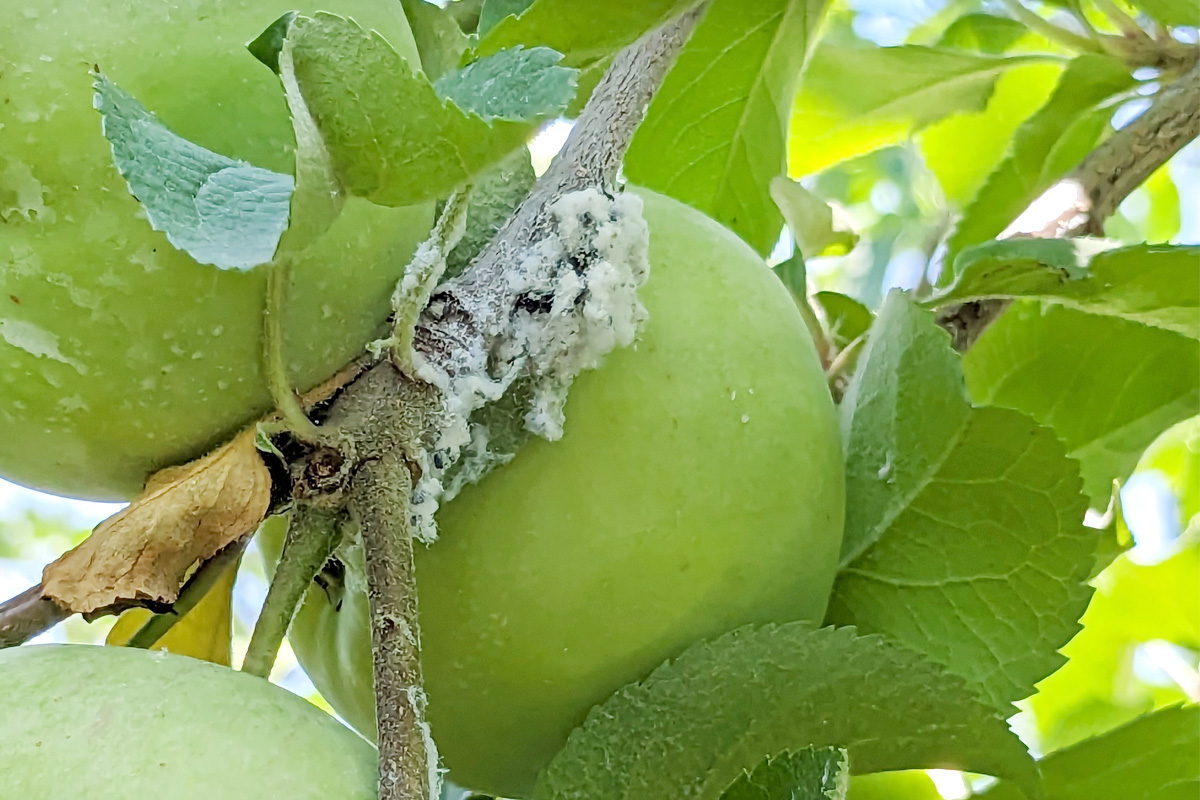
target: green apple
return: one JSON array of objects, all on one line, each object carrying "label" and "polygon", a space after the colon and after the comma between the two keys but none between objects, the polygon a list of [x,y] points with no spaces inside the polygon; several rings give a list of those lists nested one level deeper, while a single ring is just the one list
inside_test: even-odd
[{"label": "green apple", "polygon": [[[440,539],[417,556],[424,671],[433,734],[454,783],[507,797],[521,797],[590,707],[695,642],[744,624],[822,618],[838,561],[844,510],[842,455],[835,412],[813,344],[792,299],[767,266],[737,236],[695,210],[659,195],[639,190],[650,229],[651,275],[641,294],[650,316],[637,346],[612,353],[598,370],[580,375],[568,397],[564,438],[557,442],[533,441],[516,456],[439,511]],[[371,662],[360,552],[349,549],[341,604],[331,605],[325,590],[314,586],[290,634],[302,664],[338,713],[368,735],[373,729]],[[265,545],[279,547],[278,526],[270,526]]]},{"label": "green apple", "polygon": [[[238,273],[196,263],[152,229],[116,169],[93,104],[90,71],[94,65],[157,114],[173,131],[213,151],[283,173],[293,171],[293,133],[278,79],[246,50],[244,45],[289,9],[335,11],[379,31],[404,55],[415,61],[417,48],[397,0],[45,0],[8,5],[0,33],[0,431],[0,476],[37,489],[86,499],[124,499],[138,493],[148,472],[198,456],[271,407],[260,360],[265,268]],[[357,354],[385,322],[391,289],[433,219],[430,205],[394,210],[352,200],[328,234],[299,259],[284,322],[286,356],[292,380],[302,389],[317,384]]]},{"label": "green apple", "polygon": [[0,718],[0,772],[5,798],[87,798],[91,800],[127,800],[131,798],[170,798],[174,800],[240,800],[244,798],[286,798],[290,800],[373,800],[376,796],[376,752],[366,741],[308,702],[266,681],[213,664],[163,652],[82,645],[42,645],[0,650],[0,684],[3,688],[3,714]]}]

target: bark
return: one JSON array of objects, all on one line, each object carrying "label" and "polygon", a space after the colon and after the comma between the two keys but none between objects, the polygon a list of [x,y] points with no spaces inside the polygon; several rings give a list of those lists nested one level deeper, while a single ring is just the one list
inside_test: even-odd
[{"label": "bark", "polygon": [[[1065,209],[1062,219],[1082,216],[1082,221],[1074,227],[1051,225],[1037,235],[1044,238],[1103,235],[1103,222],[1114,213],[1124,199],[1181,149],[1200,134],[1200,61],[1190,71],[1162,90],[1148,109],[1134,121],[1114,134],[1089,154],[1065,180],[1077,183],[1085,200],[1084,207]],[[1011,301],[997,298],[979,300],[945,307],[938,312],[938,322],[951,334],[955,350],[965,353],[1009,306]]]}]

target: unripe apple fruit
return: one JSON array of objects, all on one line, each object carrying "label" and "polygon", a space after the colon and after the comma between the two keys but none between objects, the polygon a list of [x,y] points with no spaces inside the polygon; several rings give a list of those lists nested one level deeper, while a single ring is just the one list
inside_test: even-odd
[{"label": "unripe apple fruit", "polygon": [[[279,80],[244,47],[287,10],[325,10],[349,16],[382,34],[415,64],[416,47],[398,0],[47,0],[11,6],[0,28],[0,431],[0,477],[45,491],[88,499],[125,499],[137,494],[149,472],[199,456],[272,406],[260,362],[265,267],[242,272],[198,264],[151,228],[117,170],[92,101],[92,65],[154,112],[174,132],[218,153],[280,172],[293,172],[293,132]],[[297,261],[283,325],[290,378],[301,389],[317,384],[355,356],[382,329],[392,288],[433,219],[430,205],[392,210],[352,199],[330,231]]]},{"label": "unripe apple fruit", "polygon": [[[422,656],[433,736],[455,783],[505,797],[525,797],[535,778],[594,704],[694,643],[744,624],[823,617],[839,554],[844,508],[842,456],[834,407],[812,342],[791,297],[760,258],[724,226],[673,200],[640,189],[650,230],[651,276],[640,294],[650,315],[637,346],[611,353],[599,369],[580,375],[567,398],[565,436],[558,442],[538,440],[440,509],[438,542],[417,552]],[[340,606],[331,604],[325,590],[314,585],[290,635],[302,664],[336,710],[366,734],[373,730],[371,661],[361,553],[349,550]],[[279,547],[278,526],[269,526],[266,547]]]},{"label": "unripe apple fruit", "polygon": [[3,688],[3,713],[0,717],[0,772],[5,798],[86,798],[90,800],[128,800],[132,798],[169,798],[173,800],[241,800],[245,798],[286,798],[290,800],[373,800],[376,796],[376,753],[369,743],[305,700],[264,680],[206,662],[162,652],[81,645],[41,645],[0,650],[0,684]]}]

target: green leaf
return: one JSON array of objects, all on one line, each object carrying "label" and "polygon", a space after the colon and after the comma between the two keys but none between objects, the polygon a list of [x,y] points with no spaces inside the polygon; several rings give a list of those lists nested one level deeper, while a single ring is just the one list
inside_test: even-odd
[{"label": "green leaf", "polygon": [[519,16],[532,4],[534,0],[484,0],[480,12],[477,33],[481,37],[487,34],[507,16]]},{"label": "green leaf", "polygon": [[[969,202],[1005,156],[1017,127],[1042,106],[1049,97],[1066,64],[1065,60],[1060,63],[1036,63],[1013,67],[998,77],[985,109],[979,111],[963,110],[923,129],[918,138],[920,149],[926,165],[937,178],[947,198],[960,207]],[[982,13],[969,13],[960,17],[944,30],[937,46],[968,50],[996,56],[1037,53],[1061,53],[1063,49],[1014,19]]]},{"label": "green leaf", "polygon": [[778,176],[770,181],[770,194],[780,210],[798,248],[805,260],[826,255],[842,255],[853,249],[858,239],[845,218],[836,218],[835,209],[799,184],[782,176]]},{"label": "green leaf", "polygon": [[479,18],[484,0],[448,0],[444,3],[440,0],[433,0],[444,7],[448,13],[455,21],[463,31],[470,35],[477,34]]},{"label": "green leaf", "polygon": [[1086,509],[1077,470],[1052,432],[1020,414],[1002,409],[972,407],[965,396],[961,369],[944,330],[901,293],[892,293],[881,308],[841,407],[846,446],[847,512],[841,571],[837,577],[827,619],[836,624],[855,624],[866,632],[881,633],[936,660],[981,687],[985,696],[999,708],[1032,693],[1034,683],[1054,671],[1064,661],[1057,651],[1075,634],[1090,593],[1086,583],[1097,542],[1081,524]]},{"label": "green leaf", "polygon": [[224,269],[246,270],[271,260],[288,223],[294,178],[216,154],[172,133],[137,101],[98,72],[94,75],[95,105],[102,115],[102,129],[112,148],[114,163],[135,197],[141,202],[151,227],[164,233],[171,244],[201,263]]},{"label": "green leaf", "polygon": [[581,69],[577,78],[578,87],[575,96],[564,112],[564,116],[572,118],[578,117],[584,107],[611,64],[611,58],[606,58]]},{"label": "green leaf", "polygon": [[1167,427],[1200,411],[1200,343],[1172,331],[1052,305],[1023,301],[1016,303],[987,330],[965,356],[963,364],[970,394],[977,402],[1020,410],[1053,429],[1079,464],[1086,491],[1094,507],[1103,508],[1108,504],[1113,480],[1127,477],[1145,448]]},{"label": "green leaf", "polygon": [[1113,58],[1089,54],[1074,58],[1062,74],[1055,91],[1043,106],[1016,130],[1008,156],[990,176],[965,211],[947,245],[949,262],[967,246],[995,238],[1043,192],[1077,165],[1108,131],[1112,108],[1105,102],[1136,84],[1127,67]]},{"label": "green leaf", "polygon": [[525,49],[518,46],[472,63],[460,70],[447,74],[434,83],[434,88],[442,98],[488,122],[499,120],[516,121],[542,119],[554,116],[564,108],[574,94],[576,71],[558,65],[562,58],[558,52],[544,47]]},{"label": "green leaf", "polygon": [[511,214],[530,192],[536,179],[528,148],[519,148],[477,179],[470,195],[464,233],[458,244],[447,256],[446,279],[461,273],[492,239]]},{"label": "green leaf", "polygon": [[293,12],[284,15],[247,47],[276,73],[281,81],[290,115],[295,139],[295,188],[291,201],[289,227],[282,237],[276,255],[287,252],[298,252],[320,237],[339,216],[346,198],[323,137],[303,98],[295,74],[293,49],[285,34],[295,17]]},{"label": "green leaf", "polygon": [[937,47],[960,49],[994,55],[1002,55],[1008,52],[1024,39],[1030,36],[1029,28],[1023,23],[1014,19],[981,12],[972,12],[959,17],[946,27],[937,43]]},{"label": "green leaf", "polygon": [[1147,194],[1148,208],[1144,225],[1143,239],[1150,243],[1165,242],[1175,238],[1181,229],[1180,195],[1178,187],[1171,176],[1169,164],[1164,164],[1149,177],[1139,188]]},{"label": "green leaf", "polygon": [[1014,67],[998,77],[985,109],[978,111],[965,111],[953,114],[929,126],[919,134],[919,146],[926,165],[937,178],[946,197],[961,207],[973,198],[988,177],[1004,159],[1017,128],[1048,99],[1063,69],[1061,64],[1038,63]]},{"label": "green leaf", "polygon": [[1200,649],[1200,603],[1200,545],[1193,541],[1174,555],[1158,564],[1140,564],[1122,554],[1094,580],[1096,591],[1083,620],[1083,629],[1063,650],[1069,661],[1039,685],[1039,692],[1027,701],[1033,714],[1042,750],[1059,749],[1103,732],[1161,706],[1187,700],[1187,695],[1178,686],[1154,686],[1142,680],[1132,666],[1136,650],[1146,642],[1159,641],[1195,650]]},{"label": "green leaf", "polygon": [[772,269],[784,285],[798,302],[803,302],[808,296],[807,269],[802,255],[795,251],[791,257],[775,265]]},{"label": "green leaf", "polygon": [[[1143,717],[1104,735],[1051,754],[1040,762],[1047,800],[1194,800],[1200,793],[1200,708],[1191,706],[1165,709]],[[1016,787],[1002,784],[978,796],[983,800],[1019,800],[1025,797]]]},{"label": "green leaf", "polygon": [[911,133],[957,112],[982,110],[986,105],[997,77],[1008,69],[1023,65],[1055,60],[1045,56],[1031,55],[995,57],[913,45],[882,48],[848,47],[824,43],[817,46],[800,82],[793,109],[788,147],[788,169],[792,178],[814,173],[840,162],[905,140]]},{"label": "green leaf", "polygon": [[988,298],[1028,298],[1039,299],[1098,315],[1115,317],[1200,339],[1200,246],[1141,245],[1111,250],[1111,242],[1077,239],[1016,239],[989,242],[964,251],[954,262],[954,284],[930,302],[935,305]]},{"label": "green leaf", "polygon": [[809,748],[768,759],[751,771],[745,772],[721,795],[721,800],[845,800],[849,778],[849,768],[846,750],[838,748]]},{"label": "green leaf", "polygon": [[717,798],[741,773],[771,755],[807,747],[844,746],[855,773],[938,766],[965,769],[1008,778],[1036,793],[1038,777],[1026,750],[993,709],[979,700],[965,682],[912,652],[876,636],[859,636],[851,629],[811,629],[804,622],[739,629],[711,642],[697,643],[638,683],[628,685],[593,710],[538,780],[534,800],[644,800]]},{"label": "green leaf", "polygon": [[846,800],[942,800],[942,796],[929,776],[923,771],[907,771],[887,772],[856,776],[851,780]]},{"label": "green leaf", "polygon": [[397,206],[444,196],[522,145],[541,119],[555,116],[567,104],[574,89],[574,71],[558,66],[559,54],[540,48],[504,51],[439,79],[436,89],[377,34],[365,32],[352,21],[320,12],[313,18],[297,17],[288,32],[297,78],[305,103],[318,123],[339,178],[348,191],[379,204]]},{"label": "green leaf", "polygon": [[1114,484],[1111,519],[1106,527],[1099,531],[1096,554],[1089,579],[1089,584],[1098,575],[1111,565],[1117,558],[1128,551],[1134,544],[1132,534],[1129,530],[1123,515],[1119,486]]},{"label": "green leaf", "polygon": [[420,59],[422,71],[432,80],[436,80],[443,75],[458,69],[465,53],[469,48],[470,40],[445,8],[425,0],[401,0],[405,15],[412,30]]},{"label": "green leaf", "polygon": [[625,172],[632,181],[688,203],[735,231],[764,256],[778,240],[783,220],[770,195],[770,182],[787,170],[787,119],[797,80],[827,0],[760,0],[751,4],[738,0],[714,0],[654,99],[625,159]]},{"label": "green leaf", "polygon": [[[638,2],[580,2],[576,0],[536,0],[517,17],[505,16],[483,35],[476,49],[478,55],[488,55],[519,45],[531,46],[542,45],[564,54],[566,65],[573,67],[585,67],[610,55],[637,39],[643,33],[658,26],[689,6],[695,5],[696,0],[642,0]],[[484,22],[481,14],[481,30]]]},{"label": "green leaf", "polygon": [[821,310],[835,346],[840,350],[867,332],[873,322],[873,315],[865,305],[846,295],[829,291],[822,291],[814,294],[812,300]]},{"label": "green leaf", "polygon": [[1200,5],[1190,0],[1134,0],[1133,5],[1142,10],[1159,23],[1168,26],[1200,26]]},{"label": "green leaf", "polygon": [[806,266],[801,253],[797,250],[787,259],[773,266],[773,271],[791,295],[817,349],[823,367],[837,354],[829,352],[832,345],[831,337],[827,333],[828,326],[819,318],[809,296],[809,291]]},{"label": "green leaf", "polygon": [[298,15],[297,12],[286,12],[276,19],[260,33],[257,37],[246,45],[247,50],[258,60],[278,76],[281,70],[279,61],[290,27]]}]

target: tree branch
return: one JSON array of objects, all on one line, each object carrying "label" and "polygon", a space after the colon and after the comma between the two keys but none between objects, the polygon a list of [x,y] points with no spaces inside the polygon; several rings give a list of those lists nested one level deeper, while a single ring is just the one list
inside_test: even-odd
[{"label": "tree branch", "polygon": [[[1182,77],[1162,90],[1148,109],[1128,125],[1115,133],[1089,154],[1062,183],[1075,183],[1083,200],[1082,205],[1065,209],[1054,222],[1035,235],[1046,238],[1103,234],[1103,223],[1136,188],[1187,144],[1200,135],[1200,66],[1200,61]],[[950,333],[956,350],[965,353],[1007,308],[1011,301],[997,298],[973,301],[943,308],[937,314],[938,323]],[[1072,227],[1066,221],[1082,219]]]},{"label": "tree branch", "polygon": [[[409,503],[422,468],[422,456],[446,420],[446,392],[383,363],[358,381],[335,403],[327,423],[345,430],[356,443],[360,463],[350,483],[349,506],[359,524],[365,555],[371,620],[379,755],[379,800],[425,800],[437,789],[437,755],[423,719],[424,701],[419,661],[419,631],[413,558],[414,516]],[[462,276],[421,316],[412,344],[421,358],[450,376],[459,371],[488,375],[489,340],[506,330],[520,291],[508,278],[508,270],[525,259],[533,246],[553,233],[548,208],[565,193],[596,187],[607,194],[614,186],[625,153],[653,95],[702,14],[704,4],[647,35],[618,55],[582,112],[563,151],[507,223]]]},{"label": "tree branch", "polygon": [[1188,143],[1200,135],[1200,61],[1190,71],[1164,89],[1145,112],[1096,148],[1072,174],[1069,179],[1079,182],[1089,203],[1086,221],[1073,235],[1103,235],[1103,221],[1114,213],[1123,200]]},{"label": "tree branch", "polygon": [[963,354],[972,347],[979,338],[1003,313],[1011,303],[1010,299],[988,298],[945,307],[936,312],[936,322],[951,334],[952,348]]},{"label": "tree branch", "polygon": [[47,630],[68,617],[70,613],[43,596],[41,583],[14,597],[0,605],[0,649],[17,646]]},{"label": "tree branch", "polygon": [[[479,330],[487,330],[508,311],[495,287],[503,283],[503,274],[516,256],[547,235],[547,207],[562,195],[594,186],[610,194],[631,141],[652,99],[708,5],[705,1],[618,53],[581,112],[563,148],[527,198],[473,263],[460,292],[502,301],[480,304],[488,312],[475,322]],[[424,336],[431,355],[444,350]]]},{"label": "tree branch", "polygon": [[[452,412],[453,400],[444,388],[401,373],[388,361],[355,373],[318,413],[325,417],[321,429],[343,433],[345,441],[332,444],[344,456],[350,491],[345,501],[359,523],[367,560],[368,593],[371,605],[380,761],[380,800],[427,800],[437,780],[436,756],[423,721],[416,600],[412,561],[415,510],[407,514],[413,489]],[[522,290],[511,285],[508,270],[540,243],[556,235],[551,207],[563,194],[593,188],[611,196],[625,152],[653,96],[708,4],[703,2],[620,52],[588,101],[563,152],[483,253],[422,313],[412,345],[422,359],[449,376],[461,371],[485,381],[496,349],[519,349],[511,320]],[[52,615],[37,586],[0,618],[0,631],[24,642],[26,630],[40,630],[67,615],[60,610]],[[290,476],[328,472],[309,468],[328,448],[302,449],[290,458]],[[303,488],[296,482],[288,493]]]},{"label": "tree branch", "polygon": [[1099,44],[1086,36],[1082,36],[1059,26],[1024,6],[1019,0],[1002,0],[1003,5],[1013,16],[1016,20],[1024,24],[1033,31],[1052,41],[1083,53],[1099,53],[1104,51]]},{"label": "tree branch", "polygon": [[427,800],[437,793],[437,758],[424,721],[425,699],[419,656],[420,644],[412,535],[409,510],[412,482],[408,464],[394,453],[365,464],[357,472],[351,485],[350,509],[360,528],[365,558],[372,644],[379,764],[379,797],[383,800]]}]

